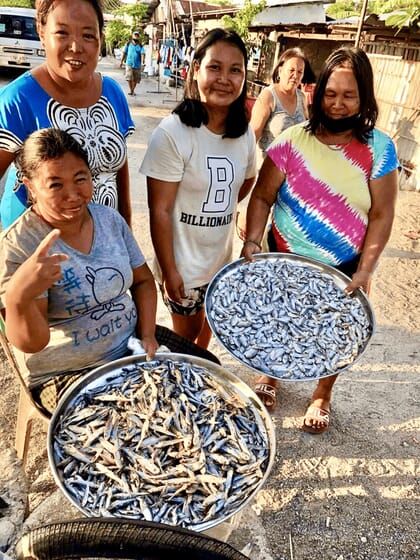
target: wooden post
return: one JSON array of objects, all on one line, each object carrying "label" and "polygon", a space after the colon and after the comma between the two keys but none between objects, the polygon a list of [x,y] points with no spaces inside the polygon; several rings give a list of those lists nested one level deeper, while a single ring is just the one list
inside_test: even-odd
[{"label": "wooden post", "polygon": [[192,4],[191,0],[189,0],[190,15],[191,23],[191,28],[190,45],[193,47],[195,47],[195,25],[194,21]]},{"label": "wooden post", "polygon": [[360,40],[365,16],[367,10],[368,0],[363,0],[363,3],[358,27],[354,47],[359,47]]}]

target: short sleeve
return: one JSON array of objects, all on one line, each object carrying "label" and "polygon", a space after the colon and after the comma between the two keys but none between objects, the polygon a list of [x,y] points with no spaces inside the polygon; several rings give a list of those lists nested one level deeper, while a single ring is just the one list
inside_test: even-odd
[{"label": "short sleeve", "polygon": [[[29,210],[10,227],[3,232],[0,237],[0,308],[5,308],[5,295],[6,287],[11,278],[16,271],[34,252],[43,238],[51,231],[51,228],[44,223],[42,223],[37,227],[26,228],[31,233],[21,233],[26,227],[23,224],[27,223],[29,218],[29,224],[33,225],[30,219]],[[40,299],[48,297],[48,289],[42,294],[35,299]]]},{"label": "short sleeve", "polygon": [[4,236],[0,240],[0,308],[3,309],[5,308],[5,292],[7,284],[13,274],[20,264],[15,259],[15,263],[12,262],[13,256],[9,254],[10,250],[7,240]]},{"label": "short sleeve", "polygon": [[126,97],[120,85],[116,81],[111,78],[104,76],[103,79],[103,86],[102,95],[106,98],[113,109],[119,125],[119,130],[124,137],[131,135],[135,129],[135,124],[131,116]]},{"label": "short sleeve", "polygon": [[297,126],[290,127],[281,133],[269,146],[266,151],[267,154],[282,173],[287,174],[287,169],[293,142],[292,134],[294,133],[294,129],[296,130],[300,129],[300,125],[295,125]]},{"label": "short sleeve", "polygon": [[253,129],[249,126],[247,131],[248,145],[248,164],[245,175],[246,179],[248,179],[256,176],[257,172],[256,155],[256,142],[255,135]]},{"label": "short sleeve", "polygon": [[0,91],[0,149],[14,153],[22,146],[24,140],[35,130],[48,126],[48,122],[45,117],[46,95],[41,89],[29,73],[25,73]]},{"label": "short sleeve", "polygon": [[395,145],[391,138],[387,135],[376,129],[374,129],[371,139],[369,140],[369,144],[373,150],[373,163],[370,180],[379,178],[386,175],[399,167],[399,163],[396,150]]},{"label": "short sleeve", "polygon": [[178,148],[179,138],[177,143],[174,137],[166,130],[159,126],[152,133],[147,150],[140,168],[140,172],[149,177],[163,181],[174,182],[178,182],[182,180],[184,173],[184,160]]},{"label": "short sleeve", "polygon": [[127,249],[129,256],[132,269],[136,269],[145,264],[146,260],[132,232],[128,226],[124,219],[121,218],[122,225],[123,231],[123,236]]}]

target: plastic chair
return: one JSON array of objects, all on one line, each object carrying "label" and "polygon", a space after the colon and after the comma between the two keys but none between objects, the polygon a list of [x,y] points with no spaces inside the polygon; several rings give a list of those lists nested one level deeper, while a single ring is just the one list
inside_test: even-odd
[{"label": "plastic chair", "polygon": [[27,459],[29,444],[33,421],[37,418],[43,420],[47,426],[50,420],[48,416],[44,414],[32,398],[29,390],[24,381],[22,373],[12,349],[12,348],[5,335],[5,326],[3,318],[0,315],[0,342],[9,364],[19,380],[20,390],[17,415],[15,442],[15,447],[18,458],[22,460],[23,466],[25,467]]},{"label": "plastic chair", "polygon": [[[15,441],[15,448],[18,456],[22,461],[24,468],[26,463],[31,432],[33,421],[37,418],[41,419],[48,425],[50,417],[45,414],[32,398],[31,394],[24,381],[22,373],[11,346],[6,337],[4,321],[0,313],[0,342],[10,366],[16,374],[20,384],[20,390]],[[167,346],[173,352],[179,352],[198,356],[219,364],[221,363],[216,356],[207,350],[205,350],[188,340],[178,335],[169,329],[163,326],[157,325],[156,330],[156,336],[160,344]]]}]

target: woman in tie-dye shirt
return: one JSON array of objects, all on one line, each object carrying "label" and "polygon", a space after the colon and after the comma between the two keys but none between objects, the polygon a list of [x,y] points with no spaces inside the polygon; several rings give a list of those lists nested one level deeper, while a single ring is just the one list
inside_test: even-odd
[{"label": "woman in tie-dye shirt", "polygon": [[[248,260],[259,251],[266,221],[273,206],[273,221],[267,240],[271,251],[290,252],[316,259],[339,269],[351,278],[347,291],[361,288],[369,292],[372,275],[391,233],[397,192],[397,175],[398,163],[394,144],[388,136],[375,128],[378,111],[373,88],[373,72],[367,55],[359,48],[340,48],[329,56],[319,77],[315,92],[311,118],[308,122],[291,127],[279,135],[270,146],[249,204],[247,214],[247,236],[242,253]],[[337,376],[320,379],[301,427],[307,432],[320,433],[328,429],[332,388]],[[275,408],[277,385],[274,379],[262,376],[254,388],[269,409]]]}]

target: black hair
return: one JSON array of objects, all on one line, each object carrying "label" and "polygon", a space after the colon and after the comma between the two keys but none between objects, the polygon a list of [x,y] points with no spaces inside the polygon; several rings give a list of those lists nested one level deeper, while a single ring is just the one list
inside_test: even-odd
[{"label": "black hair", "polygon": [[366,143],[372,131],[375,126],[378,115],[378,108],[374,92],[373,70],[368,57],[362,49],[355,47],[341,47],[333,52],[326,60],[319,76],[314,92],[313,101],[310,119],[305,129],[314,134],[316,133],[321,124],[322,112],[323,114],[322,105],[326,87],[328,80],[335,69],[339,67],[351,67],[353,71],[358,87],[358,91],[360,102],[360,116],[359,121],[354,130],[355,137],[362,143]]},{"label": "black hair", "polygon": [[45,128],[36,131],[29,135],[23,144],[22,148],[18,151],[15,162],[19,172],[19,178],[25,177],[32,179],[40,164],[47,161],[57,159],[68,153],[70,153],[81,159],[89,169],[88,156],[86,152],[77,140],[68,133],[59,129],[49,128]]},{"label": "black hair", "polygon": [[[181,120],[185,125],[198,128],[203,124],[208,124],[208,114],[204,105],[201,101],[197,85],[194,79],[194,75],[196,64],[200,64],[209,48],[218,41],[222,41],[235,46],[240,50],[244,58],[244,66],[246,71],[247,65],[247,53],[245,45],[239,35],[235,31],[228,29],[216,28],[208,31],[194,51],[194,55],[189,68],[184,94],[184,98],[173,112],[179,115]],[[226,126],[224,137],[231,138],[237,138],[243,135],[248,129],[249,115],[246,105],[247,87],[245,79],[243,88],[239,97],[230,105],[226,122]]]},{"label": "black hair", "polygon": [[312,84],[316,82],[316,76],[308,60],[305,60],[305,64],[304,73],[301,82],[303,84]]},{"label": "black hair", "polygon": [[[36,0],[35,7],[37,11],[37,22],[43,27],[46,23],[49,12],[54,9],[59,2],[59,0]],[[97,16],[100,34],[102,34],[104,27],[103,5],[102,0],[83,0],[92,6],[95,11]]]}]

